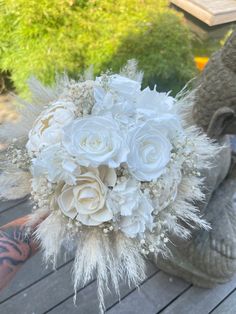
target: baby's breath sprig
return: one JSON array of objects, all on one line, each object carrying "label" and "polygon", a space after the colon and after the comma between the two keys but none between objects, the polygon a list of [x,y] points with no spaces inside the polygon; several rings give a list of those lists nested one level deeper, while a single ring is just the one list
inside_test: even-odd
[{"label": "baby's breath sprig", "polygon": [[27,150],[24,146],[24,148],[18,148],[16,139],[14,139],[11,144],[7,147],[6,156],[8,161],[15,165],[16,167],[24,170],[28,170],[30,166],[31,162],[31,160],[27,152]]}]

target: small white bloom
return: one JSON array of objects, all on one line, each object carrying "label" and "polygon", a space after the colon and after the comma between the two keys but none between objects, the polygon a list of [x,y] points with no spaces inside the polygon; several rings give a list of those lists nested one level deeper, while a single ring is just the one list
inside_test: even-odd
[{"label": "small white bloom", "polygon": [[136,108],[137,112],[137,117],[142,120],[151,119],[149,118],[157,117],[163,114],[170,113],[172,113],[173,110],[174,98],[170,96],[166,93],[160,93],[155,90],[152,90],[148,87],[143,90],[139,92],[139,94],[137,98]]},{"label": "small white bloom", "polygon": [[170,166],[169,173],[161,178],[161,179],[155,187],[156,191],[152,200],[155,210],[155,214],[164,209],[172,203],[173,203],[177,196],[178,190],[179,185],[182,179],[182,174],[180,170],[176,164],[175,163],[171,165]]},{"label": "small white bloom", "polygon": [[117,122],[122,129],[126,129],[133,125],[135,122],[135,109],[134,104],[126,99],[120,99],[120,98],[116,96],[116,97],[109,92],[107,92],[104,97],[102,102],[96,102],[92,110],[92,114],[97,115],[107,115],[108,112],[112,115],[113,119]]},{"label": "small white bloom", "polygon": [[[133,99],[141,89],[141,83],[120,75],[114,74],[114,75],[97,77],[95,81],[94,93],[95,101],[98,104],[102,104],[105,96],[106,96],[107,92],[110,92],[113,96],[120,97],[128,99]],[[103,82],[106,81],[105,83]]]},{"label": "small white bloom", "polygon": [[113,190],[109,192],[106,205],[114,214],[120,216],[120,220],[118,220],[118,224],[122,232],[123,232],[129,237],[134,237],[145,232],[147,229],[152,231],[153,223],[153,218],[152,216],[153,208],[150,200],[140,191],[137,180],[129,179],[125,181],[116,185]]},{"label": "small white bloom", "polygon": [[[97,77],[95,82],[94,93],[95,103],[91,114],[99,115],[103,115],[108,113],[108,112],[112,114],[113,118],[118,122],[122,129],[131,126],[135,121],[135,104],[137,96],[141,88],[140,83],[120,75],[113,75],[109,76],[105,76]],[[104,86],[104,78],[108,79],[106,80],[106,86]]]},{"label": "small white bloom", "polygon": [[156,121],[150,120],[140,126],[138,126],[129,132],[128,137],[128,143],[130,150],[127,158],[127,162],[129,169],[136,179],[143,181],[150,181],[159,177],[164,173],[166,167],[170,160],[172,146],[170,141],[165,133],[163,135],[163,127],[159,125]]},{"label": "small white bloom", "polygon": [[63,144],[70,155],[74,156],[80,165],[88,167],[88,166],[95,167],[102,165],[106,165],[112,168],[118,167],[123,162],[127,160],[128,148],[117,124],[110,116],[103,117],[99,116],[90,116],[85,118],[75,120],[68,126],[64,130]]},{"label": "small white bloom", "polygon": [[77,184],[74,186],[64,185],[60,194],[57,199],[58,204],[60,209],[66,216],[77,220],[83,224],[91,226],[95,226],[112,219],[113,215],[110,209],[105,206],[106,197],[108,189],[106,185],[102,182],[107,182],[108,185],[114,185],[116,180],[115,172],[114,169],[105,168],[103,167],[100,174],[98,169],[91,169],[87,172],[78,176],[77,180]]},{"label": "small white bloom", "polygon": [[33,127],[29,133],[29,139],[26,146],[28,151],[29,155],[32,156],[39,153],[42,148],[47,147],[51,145],[59,143],[61,140],[62,128],[70,123],[75,117],[75,105],[71,102],[62,101],[58,101],[51,105],[47,110],[43,111],[35,122]]},{"label": "small white bloom", "polygon": [[40,195],[45,194],[47,190],[47,179],[45,177],[39,176],[41,177],[33,177],[31,183],[32,192],[37,194]]},{"label": "small white bloom", "polygon": [[69,156],[63,147],[59,144],[55,144],[42,150],[38,157],[32,160],[32,169],[31,169],[33,176],[42,176],[42,175],[46,176],[49,181],[53,183],[63,181],[68,184],[75,184],[77,176],[80,174],[80,168],[78,164],[73,157]]},{"label": "small white bloom", "polygon": [[172,141],[173,140],[175,140],[175,138],[179,138],[179,136],[183,134],[183,128],[182,128],[180,120],[177,115],[173,114],[164,114],[159,117],[149,120],[148,121],[149,127],[153,129],[156,129],[158,126],[158,130],[168,138]]}]

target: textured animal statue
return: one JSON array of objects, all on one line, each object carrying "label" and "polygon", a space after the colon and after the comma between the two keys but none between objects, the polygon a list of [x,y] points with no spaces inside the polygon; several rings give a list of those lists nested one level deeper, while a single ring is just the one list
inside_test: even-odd
[{"label": "textured animal statue", "polygon": [[188,281],[196,285],[204,287],[211,287],[218,283],[223,283],[229,280],[236,271],[236,211],[234,197],[236,190],[236,165],[234,155],[234,141],[230,140],[230,135],[236,134],[236,30],[228,40],[225,45],[221,50],[214,54],[202,74],[193,93],[194,95],[193,108],[189,117],[192,123],[196,124],[213,139],[218,142],[221,147],[217,156],[212,156],[212,168],[206,173],[202,173],[204,180],[204,187],[206,195],[205,200],[197,205],[205,219],[210,222],[212,228],[210,232],[202,230],[195,231],[192,237],[187,241],[178,241],[175,239],[169,244],[172,254],[170,260],[159,258],[157,262],[158,267],[165,271],[183,278]]}]

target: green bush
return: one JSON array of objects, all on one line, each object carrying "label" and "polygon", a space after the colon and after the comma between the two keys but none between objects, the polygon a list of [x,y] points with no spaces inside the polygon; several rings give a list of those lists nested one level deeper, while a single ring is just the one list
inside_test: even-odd
[{"label": "green bush", "polygon": [[178,89],[189,79],[193,76],[194,70],[193,58],[191,52],[189,33],[183,22],[183,18],[166,6],[168,1],[162,0],[77,0],[1,0],[0,9],[0,71],[10,71],[12,80],[18,92],[23,93],[27,92],[26,83],[29,76],[35,75],[47,84],[53,82],[56,72],[61,73],[65,71],[74,77],[93,63],[96,75],[108,67],[117,70],[130,58],[136,58],[139,62],[140,68],[145,71],[144,83],[152,85],[156,83],[163,89]]}]

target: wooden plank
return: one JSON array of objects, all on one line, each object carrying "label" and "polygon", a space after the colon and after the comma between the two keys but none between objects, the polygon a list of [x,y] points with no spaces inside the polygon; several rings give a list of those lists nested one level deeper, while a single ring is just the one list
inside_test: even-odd
[{"label": "wooden plank", "polygon": [[53,270],[50,268],[46,269],[42,263],[41,260],[42,257],[41,254],[37,254],[28,261],[17,274],[9,285],[10,286],[6,287],[2,292],[1,290],[0,299],[0,303],[4,302],[4,301],[20,291],[21,291],[30,285],[44,276],[50,273]]},{"label": "wooden plank", "polygon": [[163,311],[160,313],[165,314],[177,314],[175,313],[187,314],[192,313],[190,314],[208,313],[216,307],[236,286],[236,275],[233,280],[226,284],[219,285],[212,289],[204,289],[196,287],[192,287],[183,294],[171,304]]},{"label": "wooden plank", "polygon": [[9,209],[14,208],[12,207],[17,207],[19,204],[24,203],[27,199],[28,198],[24,198],[22,199],[14,200],[2,202],[0,204],[0,213],[7,211]]},{"label": "wooden plank", "polygon": [[[30,259],[22,268],[16,275],[7,288],[1,291],[0,298],[0,303],[4,302],[7,299],[25,289],[36,281],[38,281],[49,274],[53,271],[51,267],[46,268],[42,261],[42,255],[43,254],[39,253]],[[32,204],[27,200],[15,201],[7,202],[10,208],[4,212],[0,213],[0,225],[3,225],[17,218],[25,215],[31,212]],[[65,253],[62,250],[62,253],[58,260],[58,267],[62,266],[65,263],[70,260],[74,257],[73,253],[68,254],[65,257]],[[7,208],[6,204],[3,205]]]},{"label": "wooden plank", "polygon": [[[8,287],[1,291],[0,298],[0,304],[4,302],[12,296],[17,294],[28,288],[36,282],[40,281],[48,275],[53,273],[53,270],[51,266],[46,267],[43,261],[42,257],[42,253],[38,253],[38,254],[32,257],[22,268],[16,275]],[[59,259],[58,258],[57,269],[69,261],[74,257],[73,253],[69,254],[66,256],[62,253]]]},{"label": "wooden plank", "polygon": [[210,26],[218,25],[231,22],[236,21],[236,4],[235,0],[223,0],[225,1],[219,0],[171,0],[171,3],[182,9]]},{"label": "wooden plank", "polygon": [[54,272],[48,276],[43,280],[38,282],[0,305],[0,313],[3,314],[17,313],[24,314],[39,314],[43,313],[69,296],[73,293],[73,290],[71,278],[71,272],[72,262],[70,262],[64,266],[57,271]]},{"label": "wooden plank", "polygon": [[212,23],[213,27],[214,25],[218,25],[231,22],[236,21],[236,10],[235,10],[231,12],[227,14],[228,15],[221,13],[223,14],[219,14],[215,15],[215,17],[213,21],[213,25]]},{"label": "wooden plank", "polygon": [[212,19],[212,14],[200,6],[197,5],[191,1],[185,0],[171,0],[171,3],[182,9],[190,14],[194,16],[200,20],[211,26],[213,22]]},{"label": "wooden plank", "polygon": [[202,6],[200,7],[204,8],[213,14],[229,13],[233,11],[235,11],[236,6],[235,4],[235,0],[223,0],[225,1],[219,0],[190,0],[192,1],[197,5]]},{"label": "wooden plank", "polygon": [[161,310],[164,306],[173,300],[173,299],[190,286],[191,285],[175,277],[171,277],[167,275],[161,271],[149,280],[143,284],[139,290],[137,289],[129,295],[119,303],[106,312],[109,314],[138,314],[142,313],[149,314],[154,314]]},{"label": "wooden plank", "polygon": [[[97,314],[98,312],[97,286],[97,282],[95,281],[80,291],[77,296],[77,307],[74,306],[73,302],[72,297],[69,298],[64,302],[54,308],[46,313],[55,314],[69,314],[67,313],[74,314]],[[107,292],[105,294],[105,300],[106,308],[110,308],[114,304],[118,302],[119,298],[112,287],[110,286],[111,293]],[[132,287],[129,287],[126,281],[121,281],[120,284],[120,295],[121,299],[125,297],[130,292],[136,288]],[[153,275],[159,270],[155,267],[152,263],[148,262],[147,267],[147,271],[146,273],[148,278]]]},{"label": "wooden plank", "polygon": [[236,291],[235,291],[223,301],[216,309],[211,312],[211,314],[230,314],[235,314],[236,310]]},{"label": "wooden plank", "polygon": [[32,209],[32,203],[28,200],[21,203],[15,207],[14,206],[9,209],[6,211],[0,213],[0,226],[1,226],[8,223],[13,220],[23,216],[31,213]]}]

